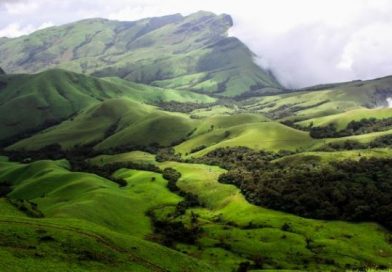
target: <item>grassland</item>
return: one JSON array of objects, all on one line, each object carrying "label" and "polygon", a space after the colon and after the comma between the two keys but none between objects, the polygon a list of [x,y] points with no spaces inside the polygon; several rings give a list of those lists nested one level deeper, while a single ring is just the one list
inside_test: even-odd
[{"label": "grassland", "polygon": [[[147,241],[143,238],[152,232],[149,219],[145,214],[151,208],[174,205],[182,199],[166,189],[166,182],[160,175],[150,172],[128,171],[126,177],[129,185],[125,188],[121,189],[112,182],[91,174],[68,172],[66,162],[39,161],[28,165],[4,162],[0,164],[1,171],[0,181],[12,181],[14,189],[8,198],[15,199],[22,199],[31,203],[36,203],[38,208],[46,217],[40,219],[28,217],[4,199],[0,199],[0,226],[1,240],[0,255],[3,260],[0,265],[1,270],[17,269],[15,271],[41,271],[44,266],[51,271],[100,271],[104,270],[117,271],[184,271],[188,269],[195,271],[213,271],[206,265],[185,255],[159,245]],[[116,175],[123,176],[123,171],[119,171]]]},{"label": "grassland", "polygon": [[34,75],[0,75],[0,140],[16,136],[31,131],[38,131],[67,119],[85,109],[106,99],[123,98],[127,98],[136,102],[151,103],[174,101],[179,102],[206,103],[210,103],[215,101],[215,99],[201,94],[172,90],[168,90],[134,83],[115,78],[107,79],[100,79],[62,70],[50,70]]},{"label": "grassland", "polygon": [[[199,135],[179,145],[175,149],[176,151],[187,157],[200,157],[215,149],[222,147],[228,147],[243,146],[258,150],[267,150],[271,151],[288,150],[293,151],[299,149],[303,149],[312,146],[314,142],[306,132],[299,131],[280,124],[276,122],[259,122],[257,123],[251,123],[213,130],[213,131]],[[204,145],[206,147],[200,151],[192,153],[192,150]]]},{"label": "grassland", "polygon": [[[180,220],[188,222],[192,212],[199,216],[199,222],[203,229],[202,235],[195,246],[181,244],[177,245],[177,249],[191,255],[212,263],[220,271],[229,271],[239,263],[245,260],[253,260],[262,257],[264,261],[264,269],[280,267],[280,269],[330,270],[338,267],[342,269],[368,263],[375,263],[390,266],[392,258],[392,249],[387,240],[388,232],[373,223],[363,223],[357,224],[335,221],[324,221],[307,219],[266,209],[249,204],[238,189],[234,186],[217,183],[217,178],[224,170],[212,166],[172,162],[156,163],[160,168],[173,167],[183,175],[177,184],[183,190],[197,195],[204,207],[190,209]],[[102,164],[123,161],[153,162],[153,156],[146,153],[132,152],[110,156],[101,156],[93,160],[94,163]],[[285,230],[281,227],[287,223],[291,229]],[[384,155],[387,150],[378,150]],[[334,154],[327,154],[328,159]],[[166,214],[163,210],[162,217]],[[320,152],[316,155],[322,156]]]},{"label": "grassland", "polygon": [[311,124],[314,126],[321,127],[331,124],[335,125],[337,130],[341,130],[347,127],[348,123],[352,121],[359,121],[362,119],[366,119],[373,118],[377,119],[392,118],[392,108],[378,108],[374,109],[362,108],[361,109],[353,110],[338,114],[331,115],[317,118],[309,119],[305,121],[299,122],[296,124],[307,127]]},{"label": "grassland", "polygon": [[72,148],[78,145],[94,143],[97,150],[106,150],[126,146],[148,146],[152,144],[168,146],[179,142],[183,142],[174,149],[185,156],[191,155],[192,150],[201,146],[206,146],[202,151],[192,154],[192,156],[200,156],[216,148],[227,146],[246,146],[251,148],[277,151],[282,149],[293,150],[310,147],[316,141],[312,140],[306,132],[299,131],[270,120],[260,114],[239,113],[235,114],[217,113],[201,119],[190,118],[188,114],[164,112],[154,107],[123,98],[109,100],[93,106],[75,117],[43,132],[13,145],[8,149],[38,149],[50,144],[59,143],[65,148]]},{"label": "grassland", "polygon": [[[308,124],[310,119],[315,122],[320,118],[321,123],[326,116],[331,116],[342,117],[342,115],[337,115],[347,112],[352,112],[351,118],[358,118],[353,116],[358,113],[361,117],[368,113],[372,116],[378,116],[389,115],[388,110],[374,110],[366,112],[368,108],[387,108],[386,98],[391,95],[390,87],[392,78],[390,77],[367,81],[363,81],[342,84],[328,88],[310,88],[306,90],[289,93],[250,99],[242,107],[249,111],[259,112],[270,115],[273,119],[288,120],[299,122],[304,121],[303,124]],[[350,120],[350,115],[348,115],[345,120]]]}]

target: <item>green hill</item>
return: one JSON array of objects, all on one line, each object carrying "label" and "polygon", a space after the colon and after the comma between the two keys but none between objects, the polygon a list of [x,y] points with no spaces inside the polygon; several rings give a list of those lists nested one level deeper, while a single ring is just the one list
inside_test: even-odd
[{"label": "green hill", "polygon": [[354,110],[360,110],[366,108],[371,108],[388,107],[387,98],[392,96],[392,76],[378,79],[366,81],[359,81],[347,83],[343,83],[329,88],[309,88],[305,90],[273,96],[268,96],[250,99],[244,104],[243,108],[249,111],[261,112],[274,119],[285,120],[290,120],[296,122],[338,114]]},{"label": "green hill", "polygon": [[36,132],[67,119],[84,109],[92,105],[108,99],[119,97],[126,97],[138,102],[153,103],[169,101],[200,103],[210,103],[216,100],[207,96],[190,92],[186,92],[157,88],[113,78],[107,79],[100,79],[62,70],[55,69],[33,75],[24,74],[18,75],[0,75],[0,140],[8,139],[12,143],[13,137],[28,136],[30,131]]},{"label": "green hill", "polygon": [[9,148],[14,149],[38,149],[51,144],[58,143],[67,149],[72,148],[78,145],[91,144],[95,144],[97,149],[104,149],[117,148],[125,146],[131,147],[144,146],[155,144],[167,146],[186,137],[193,129],[193,125],[194,121],[184,114],[165,112],[149,105],[143,104],[124,98],[106,100],[106,101],[95,105],[79,114],[75,117],[32,137],[19,142]]},{"label": "green hill", "polygon": [[[202,205],[191,209],[179,219],[186,223],[193,214],[198,214],[198,221],[202,225],[203,231],[200,238],[195,245],[178,244],[176,248],[214,264],[216,271],[232,271],[238,263],[248,260],[257,261],[257,256],[262,256],[262,265],[263,269],[311,271],[329,271],[335,269],[345,269],[362,263],[373,264],[383,264],[388,268],[391,263],[392,250],[388,240],[389,235],[387,231],[371,223],[351,223],[336,221],[313,220],[267,209],[249,204],[239,189],[231,185],[218,183],[218,176],[226,171],[216,166],[173,162],[167,162],[159,163],[155,162],[160,168],[173,167],[182,174],[181,178],[177,183],[182,190],[197,195]],[[92,160],[93,163],[104,165],[116,162],[154,162],[154,157],[146,153],[135,152],[121,154],[100,156]],[[122,170],[122,176],[133,175],[132,171]],[[288,231],[281,227],[285,224],[291,227]],[[167,214],[163,209],[161,216]]]},{"label": "green hill", "polygon": [[[196,136],[182,143],[175,148],[177,152],[189,157],[197,157],[202,156],[215,149],[223,147],[245,146],[257,150],[266,150],[270,151],[289,150],[293,151],[300,149],[310,148],[317,141],[310,138],[308,133],[293,129],[276,122],[266,121],[268,122],[251,122],[244,124],[218,129]],[[201,150],[202,151],[192,151],[195,150]]]},{"label": "green hill", "polygon": [[[195,259],[170,249],[145,240],[145,236],[152,233],[150,219],[145,215],[148,210],[162,205],[175,206],[182,198],[168,191],[165,180],[158,174],[150,172],[133,172],[132,177],[127,178],[129,187],[121,189],[113,182],[91,174],[70,172],[66,162],[40,161],[27,165],[4,162],[0,163],[0,184],[12,180],[13,191],[8,197],[14,205],[0,197],[0,259],[1,257],[0,269],[6,271],[42,271],[43,267],[51,271],[184,271],[213,271],[210,267]],[[45,218],[34,218],[27,211],[35,205]]]},{"label": "green hill", "polygon": [[392,108],[378,108],[374,109],[362,108],[357,109],[341,113],[317,118],[313,118],[299,123],[298,124],[302,126],[309,126],[311,123],[314,126],[321,127],[326,126],[332,124],[336,126],[337,130],[341,130],[347,127],[348,124],[352,121],[359,121],[362,119],[366,119],[373,118],[377,119],[392,118]]},{"label": "green hill", "polygon": [[225,96],[235,96],[248,91],[270,87],[279,88],[279,84],[268,72],[264,71],[253,62],[253,53],[242,43],[238,39],[227,36],[227,31],[232,25],[232,18],[227,15],[217,15],[207,12],[199,12],[185,17],[179,14],[130,22],[111,21],[103,19],[90,19],[62,26],[48,28],[20,38],[8,39],[0,44],[0,66],[4,67],[9,73],[20,73],[40,71],[55,67],[83,73],[97,75],[102,77],[115,76],[132,81],[168,88],[214,93]]},{"label": "green hill", "polygon": [[106,150],[124,148],[132,149],[153,146],[172,146],[176,145],[175,150],[185,156],[201,156],[214,149],[222,147],[245,146],[259,150],[263,149],[273,151],[309,148],[318,141],[311,139],[307,132],[300,131],[269,120],[262,115],[258,114],[239,113],[231,115],[225,114],[219,114],[199,119],[192,119],[187,114],[162,111],[152,106],[141,104],[125,98],[108,100],[93,106],[73,118],[47,130],[19,142],[9,147],[10,150],[18,150],[22,149],[35,150],[51,144],[60,143],[64,149],[68,149],[87,144],[94,144],[95,150]]}]

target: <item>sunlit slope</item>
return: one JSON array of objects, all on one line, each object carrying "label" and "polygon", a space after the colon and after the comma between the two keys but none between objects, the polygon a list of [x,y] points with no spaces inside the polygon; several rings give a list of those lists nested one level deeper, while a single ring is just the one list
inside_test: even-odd
[{"label": "sunlit slope", "polygon": [[307,162],[310,165],[321,162],[321,163],[325,163],[341,161],[346,160],[359,160],[363,158],[388,158],[392,157],[392,148],[376,148],[374,149],[351,150],[324,152],[317,151],[319,152],[305,152],[287,156],[273,161],[273,162],[291,166],[300,165]]},{"label": "sunlit slope", "polygon": [[[137,103],[127,99],[112,99],[96,105],[83,112],[74,118],[27,139],[21,141],[7,148],[13,150],[27,149],[36,150],[48,145],[57,143],[66,149],[88,144],[93,144],[96,150],[105,150],[123,148],[133,148],[155,146],[176,146],[175,150],[185,156],[190,154],[199,156],[219,147],[232,146],[245,146],[256,149],[263,149],[276,151],[281,150],[293,150],[310,147],[315,141],[310,138],[307,132],[299,131],[270,120],[259,114],[240,113],[232,115],[220,114],[200,119],[192,119],[186,114],[161,111],[155,107]],[[196,154],[194,150],[199,148],[200,152]]]},{"label": "sunlit slope", "polygon": [[[183,155],[197,157],[204,155],[217,148],[226,147],[244,146],[257,150],[265,150],[272,151],[289,150],[293,151],[313,147],[311,146],[318,141],[311,138],[307,132],[300,131],[283,125],[277,122],[269,121],[265,122],[260,122],[244,124],[221,129],[215,129],[207,133],[202,134],[192,138],[182,143],[175,148],[177,152]],[[198,150],[200,147],[201,151],[191,152],[194,150]]]},{"label": "sunlit slope", "polygon": [[[2,238],[0,243],[1,269],[8,271],[41,271],[44,266],[57,271],[183,271],[187,269],[194,271],[212,271],[209,267],[183,254],[144,240],[145,236],[152,233],[150,220],[145,213],[150,209],[162,206],[175,206],[182,198],[168,191],[165,180],[159,174],[141,171],[128,171],[126,177],[129,186],[120,189],[117,184],[92,174],[70,172],[65,161],[54,162],[50,161],[41,161],[26,165],[4,162],[0,163],[0,183],[12,180],[13,191],[8,198],[26,200],[37,204],[37,208],[44,214],[46,218],[36,219],[29,217],[9,204],[5,199],[0,199],[0,233]],[[122,176],[121,170],[117,175]]]},{"label": "sunlit slope", "polygon": [[[177,249],[212,263],[218,271],[232,271],[239,262],[257,259],[257,256],[263,256],[263,269],[272,269],[278,266],[282,269],[307,270],[322,270],[343,269],[363,263],[390,266],[392,261],[392,248],[388,240],[389,234],[377,224],[369,223],[350,223],[338,221],[326,221],[307,219],[285,213],[274,211],[249,204],[239,190],[235,186],[218,183],[218,176],[225,171],[217,167],[198,164],[189,164],[173,162],[156,163],[160,168],[173,167],[183,175],[177,184],[182,190],[197,195],[203,206],[189,209],[185,215],[179,219],[187,223],[192,214],[197,214],[203,229],[202,235],[195,245],[178,244]],[[121,154],[100,156],[92,161],[98,164],[104,164],[123,161],[144,162],[153,162],[153,156],[146,153],[135,152]],[[282,228],[285,224],[289,225],[289,231]]]},{"label": "sunlit slope", "polygon": [[384,78],[366,81],[358,81],[350,83],[346,83],[328,88],[316,87],[297,92],[251,99],[245,104],[244,109],[266,113],[271,117],[275,119],[298,121],[302,121],[346,112],[354,110],[362,110],[366,108],[372,108],[387,107],[387,98],[392,96],[392,77],[386,77]]},{"label": "sunlit slope", "polygon": [[[279,84],[269,72],[262,69],[253,62],[253,53],[240,41],[233,37],[228,37],[227,32],[233,23],[231,17],[227,15],[216,15],[212,13],[201,11],[185,17],[178,14],[129,22],[112,21],[104,19],[91,19],[56,27],[48,28],[20,38],[2,40],[0,44],[0,65],[9,73],[34,72],[56,67],[87,74],[92,74],[100,76],[116,76],[132,81],[154,85],[162,87],[186,90],[194,90],[226,96],[235,96],[245,92],[268,87],[279,88]],[[274,89],[269,88],[269,92]]]},{"label": "sunlit slope", "polygon": [[100,102],[107,99],[119,97],[126,97],[136,101],[150,103],[170,101],[200,103],[210,103],[216,100],[207,96],[194,93],[163,89],[130,82],[119,79],[100,79],[62,70],[50,70],[34,75],[0,75],[0,140],[25,133],[33,130],[38,131],[68,118],[89,106]]},{"label": "sunlit slope", "polygon": [[152,144],[167,145],[186,137],[193,129],[193,122],[187,115],[176,113],[172,113],[161,111],[154,107],[132,101],[127,98],[109,100],[93,106],[72,119],[65,122],[44,132],[22,141],[12,146],[11,149],[38,149],[45,146],[56,143],[60,144],[66,149],[75,147],[76,145],[95,144],[97,149],[106,149],[127,146],[148,146]]},{"label": "sunlit slope", "polygon": [[326,126],[331,124],[335,125],[337,130],[341,130],[347,127],[348,124],[352,121],[359,121],[362,119],[366,119],[373,118],[377,119],[392,118],[392,108],[379,108],[373,109],[362,108],[353,110],[342,113],[327,116],[323,117],[309,119],[305,121],[297,123],[302,126],[308,126],[311,124],[314,126],[321,127]]}]

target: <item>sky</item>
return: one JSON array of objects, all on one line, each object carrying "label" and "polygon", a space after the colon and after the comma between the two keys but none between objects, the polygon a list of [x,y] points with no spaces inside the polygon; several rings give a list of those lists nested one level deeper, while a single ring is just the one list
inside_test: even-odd
[{"label": "sky", "polygon": [[392,74],[392,1],[387,0],[234,0],[85,0],[0,0],[0,36],[16,37],[30,33],[39,29],[87,18],[99,17],[127,21],[150,17],[179,13],[186,15],[201,10],[231,14],[234,20],[234,27],[229,31],[229,35],[239,37],[255,54],[255,62],[264,68],[271,70],[283,85],[290,88],[299,88],[319,84],[360,79],[365,80]]}]

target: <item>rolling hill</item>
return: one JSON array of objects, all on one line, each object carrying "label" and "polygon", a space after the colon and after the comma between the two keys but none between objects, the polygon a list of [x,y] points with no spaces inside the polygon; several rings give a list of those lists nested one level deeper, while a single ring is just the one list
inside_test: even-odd
[{"label": "rolling hill", "polygon": [[384,108],[388,107],[387,99],[392,96],[392,76],[378,79],[366,81],[358,81],[334,85],[325,88],[321,87],[309,88],[290,93],[262,97],[249,99],[243,102],[243,107],[245,110],[259,112],[266,114],[271,118],[281,120],[290,120],[296,122],[343,113],[348,111],[365,109]]},{"label": "rolling hill", "polygon": [[37,132],[67,119],[84,109],[107,99],[122,97],[126,97],[138,102],[151,103],[170,101],[200,103],[210,103],[216,100],[205,95],[180,91],[163,89],[130,82],[116,78],[101,79],[71,72],[55,69],[32,75],[27,74],[13,75],[0,75],[0,139],[8,143],[18,138],[30,136],[32,132]]},{"label": "rolling hill", "polygon": [[[7,271],[42,271],[43,265],[50,271],[138,271],[142,272],[153,271],[183,271],[188,268],[194,271],[213,271],[209,266],[195,259],[176,251],[145,240],[145,235],[152,233],[150,220],[145,214],[149,209],[162,205],[175,205],[182,199],[165,188],[166,181],[159,175],[151,172],[138,172],[128,179],[129,187],[123,190],[112,182],[92,174],[70,172],[66,161],[41,161],[26,165],[4,162],[0,163],[0,183],[11,180],[15,189],[8,199],[0,198],[0,258],[2,258],[0,269]],[[21,207],[30,207],[31,203],[35,203],[45,218],[33,217]],[[113,217],[113,210],[117,210],[117,218]],[[140,188],[147,191],[141,193]],[[157,180],[151,183],[153,177]],[[16,202],[20,204],[10,204]]]},{"label": "rolling hill", "polygon": [[199,12],[185,17],[178,14],[164,17],[150,18],[132,22],[111,21],[103,19],[90,19],[62,26],[45,29],[23,37],[12,39],[7,39],[0,44],[0,64],[8,73],[29,73],[45,70],[49,68],[61,68],[86,74],[91,74],[102,77],[108,77],[116,76],[127,80],[161,87],[195,91],[223,96],[236,96],[249,91],[258,90],[269,87],[268,93],[281,86],[268,71],[264,71],[253,62],[253,53],[240,41],[233,37],[228,37],[227,32],[233,23],[231,17],[227,15],[218,15],[208,12]]},{"label": "rolling hill", "polygon": [[[328,271],[335,268],[345,269],[362,262],[383,263],[388,267],[391,260],[392,249],[385,239],[383,230],[370,223],[355,224],[338,221],[325,221],[308,219],[270,210],[252,205],[247,202],[239,189],[231,185],[219,183],[218,178],[225,170],[215,166],[188,163],[168,162],[157,163],[152,154],[136,152],[131,152],[120,154],[99,156],[93,159],[92,163],[104,165],[116,162],[138,162],[153,163],[162,168],[171,167],[183,174],[177,185],[184,191],[197,195],[202,204],[197,207],[193,208],[180,218],[183,222],[189,222],[191,215],[196,213],[203,230],[201,237],[195,245],[178,244],[177,249],[206,260],[214,264],[217,271],[232,271],[235,264],[247,260],[257,260],[257,256],[263,256],[262,267],[266,270],[315,270]],[[122,176],[132,175],[133,171],[120,170]],[[291,226],[289,231],[282,229],[284,223]],[[380,248],[385,254],[380,255],[375,248]],[[368,239],[361,232],[365,232],[373,239]],[[166,215],[165,209],[156,213]],[[305,241],[312,241],[312,247]],[[278,265],[280,269],[273,269]]]},{"label": "rolling hill", "polygon": [[307,132],[300,131],[270,120],[259,114],[240,113],[234,114],[218,114],[199,119],[194,119],[183,113],[166,112],[152,106],[141,104],[125,98],[107,100],[93,106],[73,118],[8,147],[7,150],[37,150],[49,145],[57,143],[66,149],[72,149],[82,145],[94,145],[94,149],[101,151],[125,149],[146,148],[150,146],[166,147],[175,146],[175,151],[185,156],[201,156],[215,149],[222,147],[245,146],[259,150],[262,149],[274,151],[285,150],[295,150],[303,148],[309,148],[318,141],[311,139]]}]

